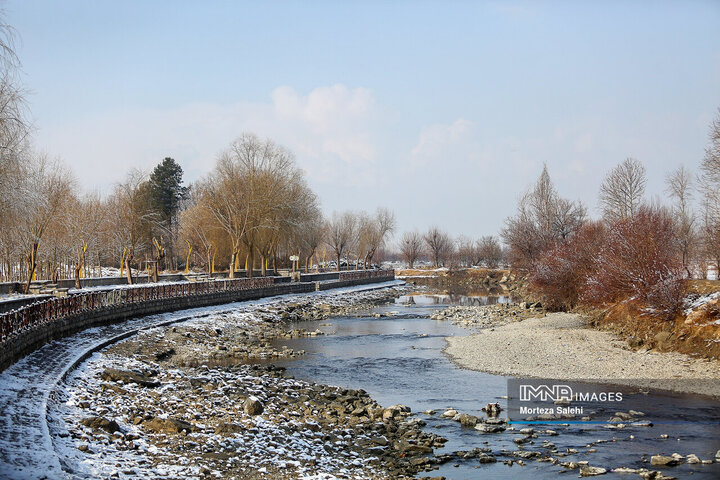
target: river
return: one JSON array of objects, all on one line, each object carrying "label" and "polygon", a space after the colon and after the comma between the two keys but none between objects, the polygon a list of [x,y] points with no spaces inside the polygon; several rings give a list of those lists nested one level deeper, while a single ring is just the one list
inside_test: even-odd
[{"label": "river", "polygon": [[[473,333],[468,329],[428,318],[435,310],[453,304],[480,305],[510,301],[509,296],[476,294],[472,295],[439,294],[417,293],[396,298],[395,303],[375,307],[359,314],[301,323],[308,330],[320,329],[329,335],[288,340],[276,340],[277,345],[307,351],[306,355],[296,359],[271,362],[286,367],[289,374],[306,380],[364,390],[384,406],[405,404],[428,424],[424,428],[448,438],[447,445],[434,453],[439,454],[482,447],[490,450],[500,461],[490,464],[480,464],[476,458],[453,460],[422,476],[443,476],[454,479],[497,478],[554,478],[566,468],[546,462],[525,459],[526,466],[503,464],[503,460],[518,460],[509,454],[521,448],[512,441],[522,437],[517,430],[496,434],[483,434],[438,415],[448,408],[473,415],[484,416],[480,409],[488,403],[499,402],[506,409],[507,377],[460,369],[444,355],[445,337]],[[682,455],[695,454],[702,459],[713,459],[720,446],[720,402],[705,397],[654,392],[639,394],[633,389],[623,388],[633,408],[642,410],[654,426],[608,429],[605,422],[613,412],[596,416],[602,423],[534,425],[537,434],[549,427],[560,434],[556,436],[540,435],[521,449],[547,453],[555,448],[558,452],[550,454],[560,461],[588,461],[590,465],[611,469],[619,467],[659,469],[650,465],[650,455],[678,453]],[[720,478],[720,463],[708,465],[686,464],[662,469],[664,474],[682,478],[713,479]],[[640,478],[635,475],[608,473],[604,478]],[[437,410],[437,415],[423,414],[427,410]]]}]

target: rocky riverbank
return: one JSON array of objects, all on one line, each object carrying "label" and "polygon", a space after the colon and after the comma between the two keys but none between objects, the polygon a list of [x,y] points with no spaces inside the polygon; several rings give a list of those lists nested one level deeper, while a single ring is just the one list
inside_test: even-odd
[{"label": "rocky riverbank", "polygon": [[475,306],[452,306],[438,311],[430,316],[431,319],[438,320],[450,321],[455,324],[467,327],[493,327],[529,318],[544,316],[545,312],[540,303],[533,303],[522,302],[518,303],[500,303],[491,305]]},{"label": "rocky riverbank", "polygon": [[343,314],[386,301],[397,294],[395,288],[342,295],[324,294],[249,305],[238,310],[192,320],[176,326],[152,329],[99,353],[69,377],[61,398],[56,399],[55,424],[66,427],[53,433],[55,445],[69,470],[88,476],[168,478],[406,478],[433,467],[439,460],[425,456],[444,443],[443,437],[420,430],[424,423],[402,405],[382,407],[362,390],[350,390],[287,378],[282,368],[251,362],[255,359],[289,357],[304,353],[272,347],[272,338],[319,334],[298,328],[288,321]]}]

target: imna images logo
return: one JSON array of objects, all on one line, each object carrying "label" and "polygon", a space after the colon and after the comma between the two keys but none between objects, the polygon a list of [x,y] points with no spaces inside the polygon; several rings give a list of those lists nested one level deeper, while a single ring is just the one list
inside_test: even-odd
[{"label": "imna images logo", "polygon": [[621,402],[623,399],[623,393],[618,391],[614,392],[574,391],[571,386],[564,384],[519,384],[519,401],[524,402],[538,401],[545,402],[570,401],[601,402]]},{"label": "imna images logo", "polygon": [[528,402],[529,401],[538,400],[543,402],[565,400],[573,400],[573,391],[571,387],[567,385],[544,385],[546,384],[535,385],[521,384],[519,387],[519,393],[520,401]]}]

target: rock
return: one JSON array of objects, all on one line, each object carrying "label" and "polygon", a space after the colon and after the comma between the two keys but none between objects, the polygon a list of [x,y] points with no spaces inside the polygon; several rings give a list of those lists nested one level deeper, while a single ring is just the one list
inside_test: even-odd
[{"label": "rock", "polygon": [[689,464],[696,464],[701,463],[701,460],[694,454],[689,454],[686,459],[686,462]]},{"label": "rock", "polygon": [[160,382],[151,380],[147,376],[128,371],[111,368],[107,368],[102,372],[101,377],[103,380],[114,381],[121,381],[124,383],[135,383],[141,386],[151,388],[159,386]]},{"label": "rock", "polygon": [[441,417],[446,418],[452,418],[459,414],[458,413],[456,410],[452,409],[447,409],[442,415],[441,413]]},{"label": "rock", "polygon": [[471,415],[463,413],[459,415],[459,421],[462,427],[474,427],[477,423],[479,421],[478,417]]},{"label": "rock", "polygon": [[479,423],[474,428],[480,432],[485,433],[496,433],[503,432],[506,428],[505,426],[497,424],[493,424]]},{"label": "rock", "polygon": [[385,409],[384,409],[382,413],[382,420],[384,421],[388,421],[393,419],[399,416],[400,412],[399,409],[393,407],[389,407]]},{"label": "rock", "polygon": [[109,420],[103,417],[92,416],[81,420],[80,423],[85,426],[89,427],[95,430],[100,429],[112,434],[121,430],[119,426],[114,420]]},{"label": "rock", "polygon": [[492,463],[496,463],[497,462],[497,458],[491,455],[489,455],[485,453],[481,453],[478,457],[479,463],[484,464]]},{"label": "rock", "polygon": [[502,409],[499,403],[490,403],[481,409],[487,414],[488,417],[497,417],[502,411]]},{"label": "rock", "polygon": [[436,411],[434,410],[427,410],[423,412],[424,414],[429,415],[435,415],[436,413]]},{"label": "rock", "polygon": [[663,348],[671,341],[673,336],[671,332],[665,331],[661,331],[654,336],[654,342],[658,347]]},{"label": "rock", "polygon": [[190,423],[180,420],[168,418],[166,419],[156,417],[144,422],[143,425],[150,430],[156,433],[171,433],[176,434],[184,431],[188,433],[193,431],[193,427]]},{"label": "rock", "polygon": [[226,436],[241,432],[244,430],[243,426],[237,424],[229,423],[220,423],[215,429],[215,433],[217,434]]},{"label": "rock", "polygon": [[601,467],[587,466],[580,466],[580,477],[602,475],[608,472],[606,469]]},{"label": "rock", "polygon": [[674,466],[679,463],[678,459],[672,457],[660,455],[653,455],[651,458],[651,465],[658,466]]},{"label": "rock", "polygon": [[249,396],[244,403],[244,411],[249,415],[253,416],[262,414],[264,410],[263,404],[257,398],[253,396]]}]

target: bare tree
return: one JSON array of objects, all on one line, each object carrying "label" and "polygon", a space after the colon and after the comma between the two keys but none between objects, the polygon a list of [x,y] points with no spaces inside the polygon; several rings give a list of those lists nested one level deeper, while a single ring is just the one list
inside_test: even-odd
[{"label": "bare tree", "polygon": [[682,255],[682,263],[690,278],[691,275],[689,264],[695,242],[695,234],[694,230],[695,218],[690,206],[692,199],[692,178],[690,173],[683,165],[669,174],[666,180],[667,188],[667,192],[676,202],[673,208],[673,212],[676,225],[676,231],[677,239]]},{"label": "bare tree", "polygon": [[416,261],[423,253],[424,242],[421,235],[416,230],[411,232],[405,232],[400,241],[400,250],[404,259],[408,264],[409,268],[413,268]]},{"label": "bare tree", "polygon": [[27,277],[25,287],[25,293],[29,291],[30,284],[35,275],[38,264],[38,257],[40,246],[46,232],[53,221],[57,221],[57,217],[65,214],[67,205],[73,191],[74,181],[67,170],[57,161],[51,161],[44,155],[38,155],[30,158],[24,178],[23,190],[18,199],[21,203],[22,214],[19,218],[20,239],[22,243],[27,263]]},{"label": "bare tree", "polygon": [[437,227],[431,227],[423,237],[423,239],[432,258],[434,267],[438,267],[445,264],[453,252],[454,247],[454,243],[448,234]]},{"label": "bare tree", "polygon": [[133,169],[128,173],[124,182],[117,184],[113,193],[109,200],[112,205],[116,215],[115,219],[117,242],[123,246],[123,252],[121,270],[125,269],[128,284],[133,284],[132,269],[133,263],[138,255],[147,250],[150,246],[152,212],[149,211],[148,199],[145,188],[146,176],[141,170]]},{"label": "bare tree", "polygon": [[632,218],[642,203],[646,184],[646,169],[640,161],[632,158],[627,158],[608,173],[601,184],[599,202],[605,218],[611,220],[621,220]]},{"label": "bare tree", "polygon": [[358,218],[358,238],[357,251],[358,257],[363,257],[363,264],[365,269],[367,269],[378,249],[384,246],[388,236],[394,231],[396,223],[395,215],[386,208],[379,207],[373,217],[362,211]]},{"label": "bare tree", "polygon": [[702,245],[705,256],[713,260],[720,267],[720,107],[716,117],[711,124],[709,132],[709,144],[706,148],[698,181],[702,197]]},{"label": "bare tree", "polygon": [[357,216],[351,212],[342,212],[344,213],[333,212],[332,216],[327,224],[328,237],[326,241],[327,245],[335,252],[337,263],[336,268],[339,272],[341,258],[348,250],[351,246],[356,236],[357,228]]},{"label": "bare tree", "polygon": [[560,197],[550,179],[546,165],[543,170],[535,185],[520,198],[517,214],[506,219],[504,228],[501,233],[502,239],[508,247],[509,259],[515,268],[529,271],[536,260],[547,250],[554,246],[556,242],[565,240],[581,227],[585,219],[586,211],[582,204],[564,199]]},{"label": "bare tree", "polygon": [[460,234],[456,240],[458,261],[465,267],[469,267],[477,264],[478,254],[477,255],[478,243]]},{"label": "bare tree", "polygon": [[327,233],[327,224],[318,208],[309,217],[308,219],[299,226],[297,234],[298,243],[305,254],[305,272],[307,273],[311,265],[311,260],[316,253],[326,237]]},{"label": "bare tree", "polygon": [[19,76],[20,62],[15,51],[15,33],[13,28],[4,22],[2,13],[0,10],[0,183],[4,175],[4,164],[17,161],[19,156],[27,147],[26,141],[30,128],[24,89],[19,86]]},{"label": "bare tree", "polygon": [[105,225],[107,220],[106,216],[107,210],[102,207],[102,201],[98,194],[90,194],[80,198],[73,198],[66,214],[68,237],[75,261],[74,274],[76,288],[81,288],[81,278],[87,275],[87,258],[92,251],[98,251],[102,248],[101,239],[101,232]]},{"label": "bare tree", "polygon": [[483,236],[478,242],[478,255],[488,268],[497,268],[502,259],[503,255],[502,248],[498,240],[495,236]]}]

